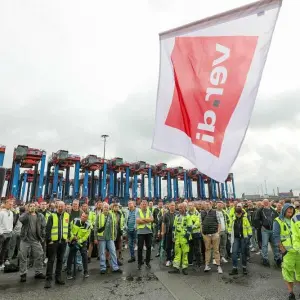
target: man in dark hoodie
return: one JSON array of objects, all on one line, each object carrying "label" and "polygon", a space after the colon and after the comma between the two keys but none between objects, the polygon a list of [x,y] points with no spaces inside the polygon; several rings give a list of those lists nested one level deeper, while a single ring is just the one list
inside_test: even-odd
[{"label": "man in dark hoodie", "polygon": [[295,213],[295,209],[292,204],[286,203],[283,207],[279,216],[274,220],[273,227],[273,235],[274,241],[278,246],[283,257],[282,268],[282,272],[283,278],[286,282],[289,294],[289,300],[293,300],[296,299],[294,294],[293,289],[294,282],[300,280],[300,264],[299,253],[294,249],[292,241],[292,236],[291,225],[293,216]]}]

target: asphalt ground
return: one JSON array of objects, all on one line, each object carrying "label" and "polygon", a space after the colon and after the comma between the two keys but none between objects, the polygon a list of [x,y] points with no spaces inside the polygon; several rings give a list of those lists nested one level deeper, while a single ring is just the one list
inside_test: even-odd
[{"label": "asphalt ground", "polygon": [[[19,273],[0,274],[0,299],[7,300],[31,300],[35,299],[64,300],[70,299],[75,300],[107,300],[124,299],[151,300],[155,299],[174,300],[227,300],[231,299],[248,300],[278,300],[287,299],[286,288],[281,276],[281,272],[274,264],[270,268],[260,265],[260,255],[253,254],[248,267],[249,274],[245,276],[241,274],[230,277],[231,263],[222,265],[224,274],[218,274],[215,265],[209,273],[204,273],[202,266],[199,271],[190,267],[188,276],[180,274],[168,274],[168,268],[161,264],[159,258],[155,258],[151,261],[152,269],[147,271],[144,265],[140,272],[136,263],[127,264],[128,250],[124,250],[124,259],[123,274],[113,274],[108,270],[108,274],[100,275],[99,268],[99,262],[94,257],[89,265],[90,278],[83,279],[82,274],[78,273],[76,279],[67,281],[65,286],[56,286],[53,281],[52,289],[44,290],[44,280],[35,280],[33,269],[29,270],[26,283],[19,283]],[[296,287],[295,291],[297,298],[300,291],[300,287]],[[153,251],[153,257],[157,253]]]}]

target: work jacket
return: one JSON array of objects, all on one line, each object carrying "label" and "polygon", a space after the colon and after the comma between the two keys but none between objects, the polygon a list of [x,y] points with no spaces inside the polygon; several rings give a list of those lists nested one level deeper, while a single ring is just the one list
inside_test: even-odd
[{"label": "work jacket", "polygon": [[[36,213],[37,219],[36,230],[36,234],[37,238],[41,241],[43,241],[45,237],[45,230],[46,224],[45,219],[43,215],[39,213]],[[29,214],[30,213],[26,212],[19,217],[19,221],[23,224],[22,225],[20,236],[21,241],[22,240],[26,240],[26,239],[28,235],[28,231],[30,230],[29,219]]]},{"label": "work jacket", "polygon": [[71,222],[71,234],[70,238],[71,242],[76,236],[77,238],[77,242],[79,246],[81,246],[85,243],[87,242],[91,232],[91,226],[89,222],[82,223],[81,220],[82,219],[76,218]]},{"label": "work jacket", "polygon": [[[252,236],[252,228],[248,219],[246,215],[244,213],[241,218],[242,218],[242,227],[243,238],[247,238],[250,236]],[[231,234],[231,250],[232,252],[232,248],[234,241],[235,237],[234,230],[234,224],[237,218],[234,216],[231,222],[229,227],[228,228],[228,233]]]}]

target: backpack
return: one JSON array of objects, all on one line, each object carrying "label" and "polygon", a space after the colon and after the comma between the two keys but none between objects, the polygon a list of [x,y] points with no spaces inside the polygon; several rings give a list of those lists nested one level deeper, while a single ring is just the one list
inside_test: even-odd
[{"label": "backpack", "polygon": [[11,273],[18,272],[19,270],[19,266],[13,263],[8,264],[10,265],[5,265],[4,269],[4,273]]}]

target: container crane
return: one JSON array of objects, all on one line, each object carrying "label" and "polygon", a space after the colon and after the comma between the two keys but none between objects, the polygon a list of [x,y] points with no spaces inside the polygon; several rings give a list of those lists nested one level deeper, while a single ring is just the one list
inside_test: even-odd
[{"label": "container crane", "polygon": [[[64,192],[61,198],[69,197],[70,193],[70,168],[75,166],[74,179],[73,194],[73,198],[79,197],[79,181],[80,163],[80,159],[81,159],[79,155],[71,154],[66,150],[59,150],[51,155],[48,161],[46,182],[45,185],[45,197],[49,197],[49,195],[52,200],[56,195],[57,197],[58,189],[59,185],[62,192],[63,179],[58,176],[60,171],[66,171],[66,175],[64,188]],[[48,179],[50,176],[52,166],[54,168],[53,173],[53,180],[52,189],[49,189],[49,181]]]},{"label": "container crane", "polygon": [[88,185],[89,181],[89,172],[91,172],[91,190],[92,200],[96,199],[95,198],[95,171],[100,169],[103,163],[103,160],[95,155],[89,155],[87,156],[81,160],[80,164],[81,170],[84,174],[83,181],[83,189],[82,194],[83,198],[84,198],[88,197],[89,193]]},{"label": "container crane", "polygon": [[[144,162],[146,161],[139,161],[131,164],[130,163],[129,169],[130,167],[130,176],[134,177],[133,178],[132,189],[132,197],[135,201],[136,200],[138,195],[137,191],[138,187],[138,175],[144,175],[148,173],[149,175],[149,171],[146,170],[148,170],[152,167]],[[149,181],[149,178],[148,179]],[[150,197],[149,198],[150,200]]]},{"label": "container crane", "polygon": [[[28,147],[23,145],[18,145],[14,150],[12,169],[12,174],[11,176],[12,180],[10,180],[9,189],[10,196],[17,198],[19,189],[20,168],[30,169],[34,168],[34,177],[31,188],[31,200],[35,198],[39,198],[42,194],[44,175],[45,162],[46,158],[46,152],[42,150]],[[40,173],[38,177],[38,166],[41,161]]]}]

